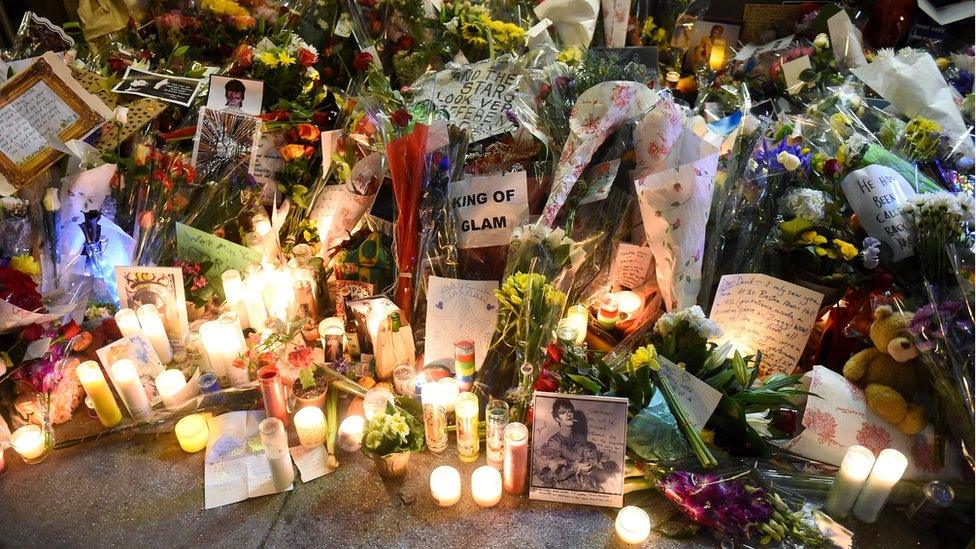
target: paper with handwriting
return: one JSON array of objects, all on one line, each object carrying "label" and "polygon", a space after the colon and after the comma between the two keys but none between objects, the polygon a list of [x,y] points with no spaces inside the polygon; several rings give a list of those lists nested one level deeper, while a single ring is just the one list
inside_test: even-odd
[{"label": "paper with handwriting", "polygon": [[497,281],[481,281],[453,279],[430,276],[428,282],[428,303],[426,315],[425,365],[435,363],[454,369],[454,342],[463,339],[469,339],[474,342],[476,368],[479,369],[483,363],[494,332],[498,313],[498,302],[494,293],[498,286]]},{"label": "paper with handwriting", "polygon": [[644,283],[651,265],[652,253],[649,247],[622,242],[618,246],[611,269],[610,279],[612,284],[631,289],[639,287]]},{"label": "paper with handwriting", "polygon": [[219,277],[224,271],[232,269],[242,271],[248,263],[261,262],[262,253],[183,224],[177,222],[177,254],[180,259],[195,261],[212,261],[212,267],[205,273],[208,278]]},{"label": "paper with handwriting", "polygon": [[258,425],[265,416],[264,411],[234,411],[217,416],[209,420],[210,433],[206,449],[205,472],[205,508],[209,509],[252,498],[275,493],[269,464],[260,440]]},{"label": "paper with handwriting", "polygon": [[760,377],[776,373],[789,374],[795,369],[816,321],[823,295],[812,290],[762,274],[734,274],[721,277],[709,317],[725,332],[719,340],[720,344],[729,341],[743,354],[752,354],[761,350]]},{"label": "paper with handwriting", "polygon": [[328,467],[328,459],[329,455],[324,445],[319,444],[312,446],[296,446],[289,449],[293,461],[298,468],[300,475],[301,481],[305,483],[330,473],[334,470]]},{"label": "paper with handwriting", "polygon": [[689,421],[696,431],[700,431],[704,429],[707,422],[722,398],[722,394],[702,380],[675,365],[660,355],[658,359],[661,365],[661,374],[668,382],[687,413]]}]

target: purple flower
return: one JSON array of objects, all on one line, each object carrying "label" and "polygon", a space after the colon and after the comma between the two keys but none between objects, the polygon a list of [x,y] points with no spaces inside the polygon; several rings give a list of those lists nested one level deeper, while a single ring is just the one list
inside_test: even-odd
[{"label": "purple flower", "polygon": [[519,121],[516,115],[513,110],[509,109],[505,109],[504,113],[507,118],[510,122],[516,126],[519,126]]},{"label": "purple flower", "polygon": [[800,165],[798,169],[805,174],[809,174],[811,153],[803,154],[801,146],[797,145],[789,145],[785,137],[777,146],[770,148],[767,141],[763,140],[761,146],[757,148],[754,154],[754,158],[760,166],[772,171],[786,171],[786,169],[779,161],[777,157],[781,152],[786,152],[796,157],[800,160]]},{"label": "purple flower", "polygon": [[964,96],[973,93],[974,81],[974,74],[964,69],[959,69],[958,73],[955,77],[950,79],[950,83],[954,86],[959,93]]},{"label": "purple flower", "polygon": [[697,523],[735,538],[748,539],[759,530],[760,525],[768,521],[772,514],[772,508],[768,501],[764,490],[757,486],[747,486],[740,478],[724,478],[711,474],[699,474],[683,471],[668,474],[660,483],[660,487],[667,498],[677,505],[682,512]]}]

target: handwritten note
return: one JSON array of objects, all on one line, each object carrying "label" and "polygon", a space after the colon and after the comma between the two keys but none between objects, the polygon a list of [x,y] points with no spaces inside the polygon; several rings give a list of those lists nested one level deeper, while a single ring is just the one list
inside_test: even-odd
[{"label": "handwritten note", "polygon": [[612,284],[632,289],[639,287],[644,283],[651,264],[652,255],[651,248],[622,242],[618,246],[611,269],[610,279]]},{"label": "handwritten note", "polygon": [[320,477],[332,472],[333,470],[328,467],[328,453],[324,445],[319,444],[314,446],[298,446],[290,448],[290,453],[295,464],[298,468],[302,482],[306,483],[312,480]]},{"label": "handwritten note", "polygon": [[254,163],[250,173],[262,186],[261,198],[266,203],[271,203],[277,190],[276,174],[283,169],[284,163],[277,149],[278,135],[270,133],[262,133],[258,145]]},{"label": "handwritten note", "polygon": [[461,339],[472,339],[475,345],[475,361],[477,370],[483,364],[496,324],[498,312],[498,302],[493,292],[499,287],[497,281],[480,281],[452,279],[430,276],[428,284],[427,295],[425,365],[435,363],[442,364],[452,369],[454,364],[454,342]]},{"label": "handwritten note", "polygon": [[209,421],[210,433],[207,445],[205,465],[205,508],[209,509],[276,492],[272,480],[270,466],[259,437],[258,424],[265,416],[264,411],[235,411],[216,416]]},{"label": "handwritten note", "polygon": [[661,374],[668,382],[687,413],[690,422],[697,432],[702,430],[722,398],[722,394],[705,382],[672,363],[665,358],[658,356],[661,364]]},{"label": "handwritten note", "polygon": [[450,183],[449,199],[457,217],[459,243],[461,248],[472,248],[505,245],[509,242],[513,230],[528,220],[529,215],[526,172],[513,172],[513,173],[482,176],[473,176],[467,179]]},{"label": "handwritten note", "polygon": [[711,311],[710,318],[720,326],[724,333],[719,343],[730,341],[742,354],[751,354],[761,350],[760,376],[764,377],[774,373],[789,374],[794,370],[805,347],[817,317],[823,296],[818,292],[762,274],[733,274],[721,278]]},{"label": "handwritten note", "polygon": [[79,116],[51,88],[46,82],[40,81],[23,92],[0,110],[0,151],[15,164],[21,164],[49,147],[49,140],[60,141],[59,136],[63,130],[78,120]]},{"label": "handwritten note", "polygon": [[320,239],[323,244],[321,254],[327,253],[329,249],[346,240],[372,205],[376,195],[361,195],[351,192],[346,185],[328,185],[323,188],[311,208],[310,216],[315,222]]},{"label": "handwritten note", "polygon": [[866,232],[871,236],[887,243],[892,249],[894,262],[915,254],[910,232],[909,220],[902,212],[902,207],[915,193],[908,181],[897,172],[889,167],[873,164],[847,174],[841,184],[844,193],[858,217]]},{"label": "handwritten note", "polygon": [[177,222],[177,255],[182,259],[194,261],[212,261],[212,267],[205,273],[208,278],[218,277],[226,270],[243,270],[247,264],[261,261],[261,252],[248,248]]}]

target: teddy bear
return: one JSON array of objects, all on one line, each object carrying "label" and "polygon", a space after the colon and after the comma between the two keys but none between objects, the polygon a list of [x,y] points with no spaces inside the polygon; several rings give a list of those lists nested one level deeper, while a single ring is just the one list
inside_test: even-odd
[{"label": "teddy bear", "polygon": [[922,431],[926,425],[925,408],[910,401],[922,379],[916,362],[917,350],[912,342],[908,329],[912,314],[894,312],[890,306],[880,306],[875,309],[869,335],[874,346],[859,352],[848,359],[843,368],[843,375],[851,381],[859,384],[863,387],[868,408],[907,435],[914,435]]}]

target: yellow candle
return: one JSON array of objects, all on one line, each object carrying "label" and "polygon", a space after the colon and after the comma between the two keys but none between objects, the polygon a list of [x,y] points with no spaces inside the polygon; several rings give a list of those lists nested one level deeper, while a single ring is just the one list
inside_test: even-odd
[{"label": "yellow candle", "polygon": [[641,544],[646,541],[650,534],[651,526],[649,516],[643,509],[635,506],[626,506],[619,511],[615,521],[615,530],[618,537],[625,543],[634,545]]},{"label": "yellow candle", "polygon": [[179,443],[182,449],[189,453],[195,453],[205,448],[209,437],[209,429],[207,420],[201,414],[194,414],[182,418],[178,421],[175,427],[175,432]]},{"label": "yellow candle", "polygon": [[186,380],[183,373],[179,370],[175,369],[171,369],[162,371],[155,379],[155,385],[166,408],[170,410],[176,409],[185,403],[180,394],[186,386]]},{"label": "yellow candle", "polygon": [[472,473],[471,480],[471,488],[473,498],[478,505],[482,507],[491,507],[497,505],[501,499],[502,489],[502,478],[500,472],[493,467],[485,465],[478,468]]},{"label": "yellow candle", "polygon": [[141,327],[136,312],[130,308],[121,308],[116,312],[115,317],[116,323],[123,336],[127,337],[141,333]]},{"label": "yellow candle", "polygon": [[36,425],[26,425],[16,430],[10,437],[10,444],[19,455],[28,463],[36,462],[45,455],[46,450],[44,433],[40,427]]},{"label": "yellow candle", "polygon": [[437,504],[442,507],[448,507],[454,505],[459,501],[461,492],[461,482],[458,470],[450,466],[439,466],[432,471],[429,482],[432,497]]},{"label": "yellow candle", "polygon": [[324,441],[326,434],[326,420],[323,412],[318,406],[307,406],[300,409],[294,416],[294,425],[300,441],[302,445],[309,446],[320,445]]},{"label": "yellow candle", "polygon": [[719,38],[715,38],[712,42],[711,50],[709,60],[709,67],[714,71],[718,71],[724,67],[726,60],[726,43],[725,39]]},{"label": "yellow candle", "polygon": [[570,325],[574,327],[577,331],[576,343],[581,343],[585,340],[587,333],[587,329],[589,317],[589,311],[584,305],[576,305],[568,308],[566,315],[566,319]]},{"label": "yellow candle", "polygon": [[120,410],[98,364],[93,361],[85,361],[78,366],[76,370],[77,376],[94,407],[96,413],[103,426],[112,427],[121,421],[122,415]]}]

